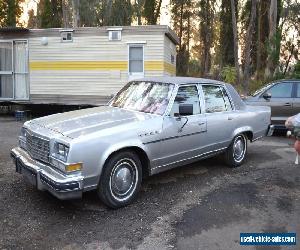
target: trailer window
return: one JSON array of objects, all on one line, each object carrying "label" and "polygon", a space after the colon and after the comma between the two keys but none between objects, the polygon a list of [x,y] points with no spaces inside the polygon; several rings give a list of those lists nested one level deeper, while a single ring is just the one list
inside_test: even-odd
[{"label": "trailer window", "polygon": [[144,65],[143,50],[143,46],[130,46],[129,49],[129,73],[132,74],[139,73],[143,73],[144,69]]}]

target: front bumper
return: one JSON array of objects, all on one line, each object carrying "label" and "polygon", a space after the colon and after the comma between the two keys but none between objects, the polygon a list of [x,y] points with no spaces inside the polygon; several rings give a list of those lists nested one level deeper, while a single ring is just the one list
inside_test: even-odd
[{"label": "front bumper", "polygon": [[63,200],[70,199],[76,199],[82,197],[83,189],[83,177],[80,172],[72,174],[64,174],[41,162],[32,159],[28,153],[19,147],[17,147],[11,150],[11,156],[15,163],[17,172],[25,176],[28,181],[32,184],[37,187],[38,190],[46,190],[56,197]]},{"label": "front bumper", "polygon": [[272,136],[275,129],[275,125],[269,125],[268,132],[267,130],[267,135],[265,136]]}]

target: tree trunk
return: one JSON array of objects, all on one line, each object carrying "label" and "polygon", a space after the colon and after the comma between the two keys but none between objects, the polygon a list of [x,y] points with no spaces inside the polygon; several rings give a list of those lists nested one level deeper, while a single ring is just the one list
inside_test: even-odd
[{"label": "tree trunk", "polygon": [[72,0],[73,18],[73,27],[76,28],[79,26],[80,19],[79,10],[79,0]]},{"label": "tree trunk", "polygon": [[179,48],[181,51],[182,46],[182,42],[183,28],[183,5],[184,5],[182,1],[180,8],[180,24],[179,31],[180,29],[179,34]]},{"label": "tree trunk", "polygon": [[141,11],[142,13],[143,0],[135,0],[135,3],[137,15],[138,25],[142,25],[142,15]]},{"label": "tree trunk", "polygon": [[287,61],[286,62],[285,68],[283,73],[284,77],[286,73],[290,62],[294,52],[294,49],[295,47],[293,43],[290,53],[290,56],[289,56]]},{"label": "tree trunk", "polygon": [[70,5],[69,0],[62,0],[62,7],[63,23],[63,27],[65,28],[69,28],[70,24]]},{"label": "tree trunk", "polygon": [[160,12],[162,1],[163,0],[159,0],[159,1],[156,11],[155,9],[154,19],[154,23],[152,24],[156,25],[157,23],[158,17],[160,16]]},{"label": "tree trunk", "polygon": [[269,77],[273,74],[274,68],[274,62],[273,53],[272,53],[275,49],[276,43],[274,40],[276,34],[277,24],[277,0],[271,0],[269,12],[269,36],[268,36],[270,47],[270,51],[267,58],[267,65],[265,73],[267,77]]},{"label": "tree trunk", "polygon": [[258,4],[258,17],[257,34],[257,43],[256,60],[256,77],[257,81],[259,78],[260,72],[259,74],[261,67],[261,45],[262,47],[261,40],[261,33],[262,15],[262,5],[261,0]]},{"label": "tree trunk", "polygon": [[256,12],[257,0],[252,0],[251,13],[249,24],[247,31],[246,39],[245,44],[244,58],[245,58],[244,74],[243,89],[245,95],[247,95],[249,90],[250,69],[250,52],[252,40],[252,37],[254,29],[254,25],[256,14]]},{"label": "tree trunk", "polygon": [[236,71],[236,83],[239,84],[240,82],[240,76],[238,52],[238,37],[237,24],[236,17],[235,13],[236,13],[234,0],[231,0],[231,6],[232,22],[234,45],[234,60]]},{"label": "tree trunk", "polygon": [[112,7],[112,0],[102,0],[105,1],[103,12],[104,12],[103,15],[103,26],[107,26],[111,25],[111,21]]}]

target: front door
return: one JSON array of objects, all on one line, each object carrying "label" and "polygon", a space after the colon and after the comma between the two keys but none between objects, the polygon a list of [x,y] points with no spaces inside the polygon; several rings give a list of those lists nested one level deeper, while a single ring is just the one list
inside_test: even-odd
[{"label": "front door", "polygon": [[[201,113],[199,95],[197,85],[179,86],[177,94],[174,103],[169,115],[164,117],[163,126],[161,136],[161,143],[160,145],[162,158],[159,160],[158,164],[162,167],[168,167],[170,165],[176,164],[195,157],[203,153],[203,148],[205,144],[206,120],[205,115]],[[193,115],[178,117],[176,115],[179,111],[179,104],[193,104]]]}]

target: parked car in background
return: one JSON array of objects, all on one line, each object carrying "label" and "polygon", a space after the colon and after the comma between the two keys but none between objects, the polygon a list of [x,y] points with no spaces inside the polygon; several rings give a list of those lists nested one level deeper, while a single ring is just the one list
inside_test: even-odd
[{"label": "parked car in background", "polygon": [[101,199],[106,205],[115,208],[129,204],[136,197],[143,178],[179,166],[218,154],[223,153],[227,164],[232,167],[240,166],[244,162],[247,151],[247,140],[254,141],[273,132],[270,126],[270,108],[246,106],[234,88],[229,84],[213,80],[194,78],[168,77],[158,77],[131,81],[105,106],[58,114],[32,120],[25,123],[22,129],[19,139],[19,147],[12,149],[11,153],[16,165],[16,171],[26,176],[28,180],[40,190],[47,190],[60,199],[80,198],[83,192],[96,189]]},{"label": "parked car in background", "polygon": [[288,117],[295,115],[300,112],[300,79],[292,79],[290,80],[282,80],[271,83],[265,86],[258,90],[250,97],[245,100],[246,104],[251,105],[265,105],[271,107],[271,116],[272,124],[274,124],[276,129],[285,129],[284,124]]}]

